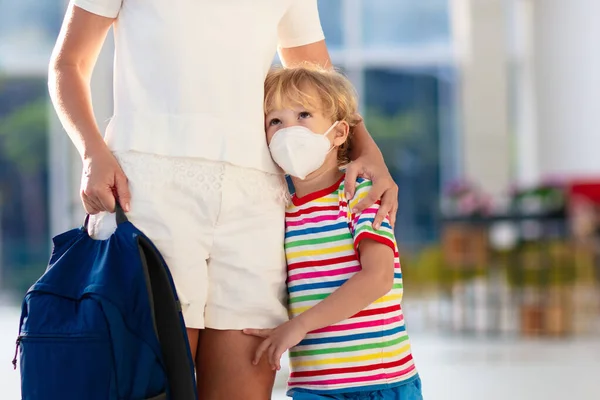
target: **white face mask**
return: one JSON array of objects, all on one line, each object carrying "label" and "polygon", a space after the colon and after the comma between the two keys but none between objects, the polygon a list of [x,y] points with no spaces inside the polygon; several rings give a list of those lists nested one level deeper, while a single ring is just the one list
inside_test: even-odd
[{"label": "white face mask", "polygon": [[273,160],[288,174],[303,180],[311,173],[315,171],[322,166],[328,153],[333,149],[327,136],[339,121],[337,121],[323,134],[318,134],[303,126],[293,126],[281,129],[276,132],[272,138],[269,147]]}]

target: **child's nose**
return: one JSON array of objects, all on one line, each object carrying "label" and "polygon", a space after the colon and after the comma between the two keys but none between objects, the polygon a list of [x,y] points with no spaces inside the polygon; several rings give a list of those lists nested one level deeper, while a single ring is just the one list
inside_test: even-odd
[{"label": "child's nose", "polygon": [[295,121],[292,121],[288,122],[283,122],[282,124],[282,128],[287,128],[292,127],[298,125]]}]

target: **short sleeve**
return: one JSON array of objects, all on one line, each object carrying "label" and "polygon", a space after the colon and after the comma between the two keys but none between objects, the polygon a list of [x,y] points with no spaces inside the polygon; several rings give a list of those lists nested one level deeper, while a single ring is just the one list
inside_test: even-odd
[{"label": "short sleeve", "polygon": [[[350,225],[355,249],[358,250],[360,242],[365,239],[370,239],[376,241],[389,247],[395,251],[396,247],[396,242],[394,237],[394,233],[388,218],[386,217],[378,230],[375,230],[372,226],[375,217],[380,207],[380,202],[378,201],[368,208],[357,214],[349,214],[350,220]],[[372,187],[372,181],[361,179],[357,183],[357,185],[354,197],[349,201],[348,208],[350,211],[363,199],[367,196]]]},{"label": "short sleeve", "polygon": [[302,46],[324,40],[324,34],[321,26],[318,8],[317,4],[317,0],[293,0],[291,5],[279,23],[278,30],[279,47],[284,48],[288,48]]},{"label": "short sleeve", "polygon": [[97,15],[110,18],[116,18],[118,15],[122,5],[123,0],[72,0],[73,4],[84,10]]}]

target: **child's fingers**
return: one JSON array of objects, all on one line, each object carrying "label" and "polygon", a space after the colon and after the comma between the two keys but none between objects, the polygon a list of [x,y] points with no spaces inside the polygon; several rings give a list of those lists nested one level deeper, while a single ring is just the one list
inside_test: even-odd
[{"label": "child's fingers", "polygon": [[276,346],[273,344],[272,343],[268,350],[268,359],[271,366],[272,370],[277,370],[277,361],[275,358]]},{"label": "child's fingers", "polygon": [[243,329],[243,333],[247,335],[259,337],[263,338],[267,338],[271,333],[273,329]]},{"label": "child's fingers", "polygon": [[273,367],[273,369],[279,371],[281,368],[281,363],[280,365],[281,358],[283,354],[286,350],[285,346],[277,345],[274,342],[271,346],[270,353],[270,363]]},{"label": "child's fingers", "polygon": [[281,365],[280,361],[283,355],[283,354],[286,350],[286,349],[282,347],[278,347],[276,351],[275,350],[275,354],[277,369],[278,371],[281,370]]},{"label": "child's fingers", "polygon": [[255,352],[255,356],[253,362],[254,365],[257,365],[260,361],[264,353],[269,347],[271,343],[270,339],[265,339],[259,346]]}]

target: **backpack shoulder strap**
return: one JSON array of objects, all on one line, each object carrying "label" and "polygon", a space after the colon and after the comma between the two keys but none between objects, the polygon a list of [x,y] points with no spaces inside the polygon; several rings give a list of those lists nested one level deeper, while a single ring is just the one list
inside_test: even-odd
[{"label": "backpack shoulder strap", "polygon": [[146,237],[139,235],[138,241],[143,267],[145,271],[151,308],[154,319],[154,325],[161,347],[169,384],[170,398],[178,400],[197,400],[196,387],[193,363],[185,329],[181,321],[180,315],[181,307],[176,298],[166,266],[154,247]]}]

